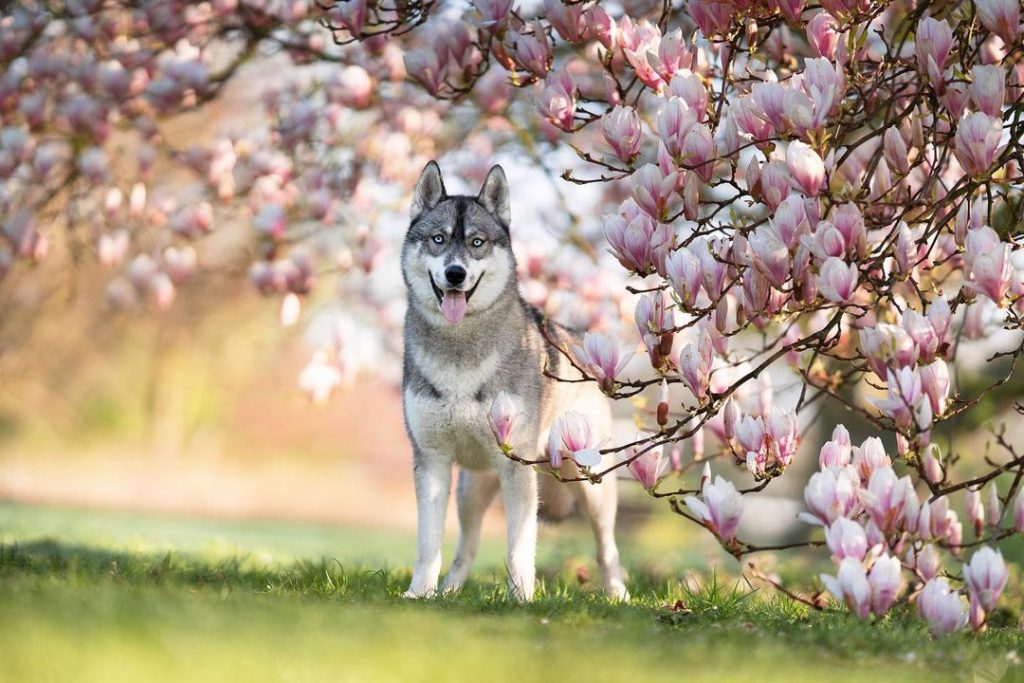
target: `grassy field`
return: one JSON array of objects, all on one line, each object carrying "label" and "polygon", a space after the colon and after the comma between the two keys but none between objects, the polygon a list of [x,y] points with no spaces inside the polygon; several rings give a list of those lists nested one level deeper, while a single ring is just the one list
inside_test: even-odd
[{"label": "grassy field", "polygon": [[[786,681],[923,680],[1024,680],[1017,658],[1024,655],[1024,643],[1017,628],[997,628],[983,635],[931,640],[914,615],[900,613],[870,627],[838,612],[817,613],[703,568],[701,581],[679,582],[685,566],[701,565],[703,558],[683,553],[673,557],[677,572],[640,558],[646,569],[632,572],[630,605],[610,604],[576,578],[588,546],[577,528],[545,534],[540,597],[530,605],[511,604],[505,597],[500,567],[501,548],[497,540],[486,541],[478,578],[459,596],[415,603],[399,597],[407,581],[411,539],[406,535],[341,529],[325,525],[191,520],[0,504],[0,681],[421,681],[588,680]],[[668,609],[679,600],[686,610]]]}]

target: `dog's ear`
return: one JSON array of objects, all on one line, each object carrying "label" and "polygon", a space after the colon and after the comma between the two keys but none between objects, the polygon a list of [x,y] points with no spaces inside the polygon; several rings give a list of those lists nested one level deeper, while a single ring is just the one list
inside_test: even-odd
[{"label": "dog's ear", "polygon": [[504,171],[500,165],[495,165],[490,170],[481,189],[477,199],[479,203],[501,222],[507,229],[510,225],[510,200],[508,183]]},{"label": "dog's ear", "polygon": [[437,205],[446,195],[440,169],[435,161],[430,161],[423,170],[414,190],[410,213],[412,220]]}]

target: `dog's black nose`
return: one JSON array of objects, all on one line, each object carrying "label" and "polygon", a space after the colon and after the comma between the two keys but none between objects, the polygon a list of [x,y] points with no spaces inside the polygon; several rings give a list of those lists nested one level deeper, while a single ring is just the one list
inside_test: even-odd
[{"label": "dog's black nose", "polygon": [[466,269],[460,265],[454,264],[446,267],[445,272],[445,276],[449,283],[454,286],[459,286],[466,280]]}]

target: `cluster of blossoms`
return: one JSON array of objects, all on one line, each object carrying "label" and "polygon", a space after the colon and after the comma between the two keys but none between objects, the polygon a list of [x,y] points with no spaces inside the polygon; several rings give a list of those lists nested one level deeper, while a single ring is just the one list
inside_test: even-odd
[{"label": "cluster of blossoms", "polygon": [[[1009,458],[974,479],[957,479],[954,463],[971,472],[985,465],[939,449],[935,435],[946,435],[944,422],[976,406],[991,389],[1009,380],[1024,349],[1024,257],[1020,256],[1024,107],[1024,54],[1018,2],[991,0],[937,7],[890,3],[686,2],[684,15],[669,7],[654,15],[615,14],[602,4],[546,4],[546,19],[529,21],[502,3],[478,0],[478,46],[516,87],[534,89],[539,116],[551,127],[550,140],[566,136],[581,162],[562,176],[576,184],[607,183],[620,197],[602,220],[610,254],[631,278],[635,327],[650,367],[642,368],[621,334],[589,333],[578,347],[560,349],[577,370],[613,398],[629,398],[659,386],[657,409],[640,413],[646,432],[627,445],[598,447],[587,438],[571,439],[537,462],[556,462],[574,452],[586,452],[583,477],[599,477],[624,466],[652,493],[673,499],[673,509],[709,529],[735,557],[761,549],[737,538],[744,495],[762,490],[798,460],[804,410],[817,401],[838,403],[896,442],[892,454],[874,437],[854,448],[844,427],[837,428],[805,490],[806,518],[822,529],[839,571],[822,578],[829,590],[861,617],[886,614],[897,603],[914,601],[934,632],[983,627],[1006,582],[1005,562],[990,546],[1019,531],[1024,502],[1019,485],[1024,458],[1002,435],[997,439]],[[970,341],[998,329],[1007,330],[1002,374],[969,396],[958,394],[952,370]],[[690,444],[694,462],[724,457],[755,482],[747,490],[707,471],[695,489],[657,490],[666,477],[663,452],[678,478],[691,469],[681,456],[681,444]],[[803,384],[794,406],[749,405],[750,385],[769,388],[776,360]],[[942,557],[979,545],[962,572],[967,601],[942,570]],[[963,493],[976,539],[968,543],[950,497]],[[456,98],[467,86],[455,80],[439,89]],[[573,433],[588,434],[573,414]],[[675,384],[686,389],[683,399],[669,391]]]},{"label": "cluster of blossoms", "polygon": [[[922,502],[909,475],[898,477],[879,439],[871,437],[857,447],[852,446],[847,430],[840,425],[822,448],[819,458],[820,470],[811,477],[803,494],[809,512],[802,515],[809,523],[823,527],[826,543],[839,570],[835,576],[821,575],[829,591],[863,619],[872,613],[881,617],[897,602],[906,587],[905,574],[917,583],[912,595],[933,633],[949,633],[969,624],[976,629],[981,629],[1007,583],[1008,571],[1001,554],[985,544],[962,566],[969,602],[965,602],[959,591],[951,589],[944,573],[940,548],[959,554],[963,548],[1024,531],[1024,491],[1015,495],[1012,520],[1003,527],[1003,506],[995,486],[990,486],[987,505],[983,504],[979,488],[969,488],[965,497],[966,516],[979,543],[964,544],[961,519],[950,505],[948,493],[940,492]],[[938,481],[937,461],[929,448],[931,463],[922,465],[929,480]]]},{"label": "cluster of blossoms", "polygon": [[[1002,557],[989,547],[1024,526],[1020,483],[1024,457],[1002,432],[995,437],[1004,460],[980,462],[940,446],[953,420],[1012,378],[1024,348],[1024,215],[1024,41],[1018,0],[936,3],[776,0],[663,3],[546,2],[528,13],[510,0],[475,0],[466,13],[434,11],[432,0],[387,5],[370,0],[325,3],[249,0],[119,3],[87,0],[69,5],[27,1],[0,20],[0,179],[0,275],[5,282],[51,256],[56,235],[112,271],[107,300],[119,308],[168,307],[185,283],[210,270],[237,270],[238,261],[221,255],[228,221],[248,226],[241,250],[254,288],[281,301],[281,322],[293,324],[324,273],[341,274],[350,298],[378,307],[367,277],[388,245],[376,225],[424,161],[459,145],[470,151],[465,174],[477,179],[499,147],[527,147],[542,168],[576,154],[561,178],[578,185],[602,184],[602,217],[571,214],[564,238],[628,281],[627,290],[611,297],[607,281],[574,274],[540,253],[520,260],[526,298],[552,312],[571,312],[577,326],[602,328],[561,352],[583,379],[619,400],[659,391],[656,409],[638,412],[643,434],[626,445],[598,443],[587,415],[569,413],[557,419],[544,457],[533,460],[513,447],[519,404],[507,395],[494,402],[489,421],[507,456],[596,479],[624,467],[676,511],[710,530],[736,558],[762,549],[738,538],[744,496],[763,490],[798,464],[809,410],[841,405],[895,444],[888,452],[878,438],[854,448],[845,429],[837,428],[806,488],[805,501],[839,567],[826,586],[860,616],[885,614],[897,602],[913,600],[936,633],[985,624],[1007,579]],[[255,54],[285,53],[303,77],[266,94],[261,103],[264,124],[182,148],[163,122],[214,100]],[[303,372],[302,385],[314,398],[325,399],[346,375],[345,340],[338,335]],[[959,388],[954,370],[983,336],[1010,346],[994,355],[988,385]],[[720,473],[674,491],[659,490],[668,477],[683,481],[704,460],[753,482],[742,489]],[[773,405],[773,374],[795,379],[800,395],[787,405]],[[976,546],[961,579],[942,575],[942,558]],[[976,540],[968,542],[949,496],[962,492]],[[163,184],[165,163],[189,172],[189,193]],[[571,306],[558,291],[578,293]]]}]

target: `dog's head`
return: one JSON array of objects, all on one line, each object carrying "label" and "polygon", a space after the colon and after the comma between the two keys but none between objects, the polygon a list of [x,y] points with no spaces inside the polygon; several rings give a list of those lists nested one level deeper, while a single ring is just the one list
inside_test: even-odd
[{"label": "dog's head", "polygon": [[492,167],[478,196],[447,195],[438,165],[432,160],[423,170],[415,189],[411,207],[411,223],[405,239],[402,258],[403,274],[409,293],[410,305],[415,306],[430,320],[438,323],[457,324],[467,317],[488,309],[504,294],[515,274],[515,263],[511,248],[509,228],[510,218],[509,187],[501,166]]}]

